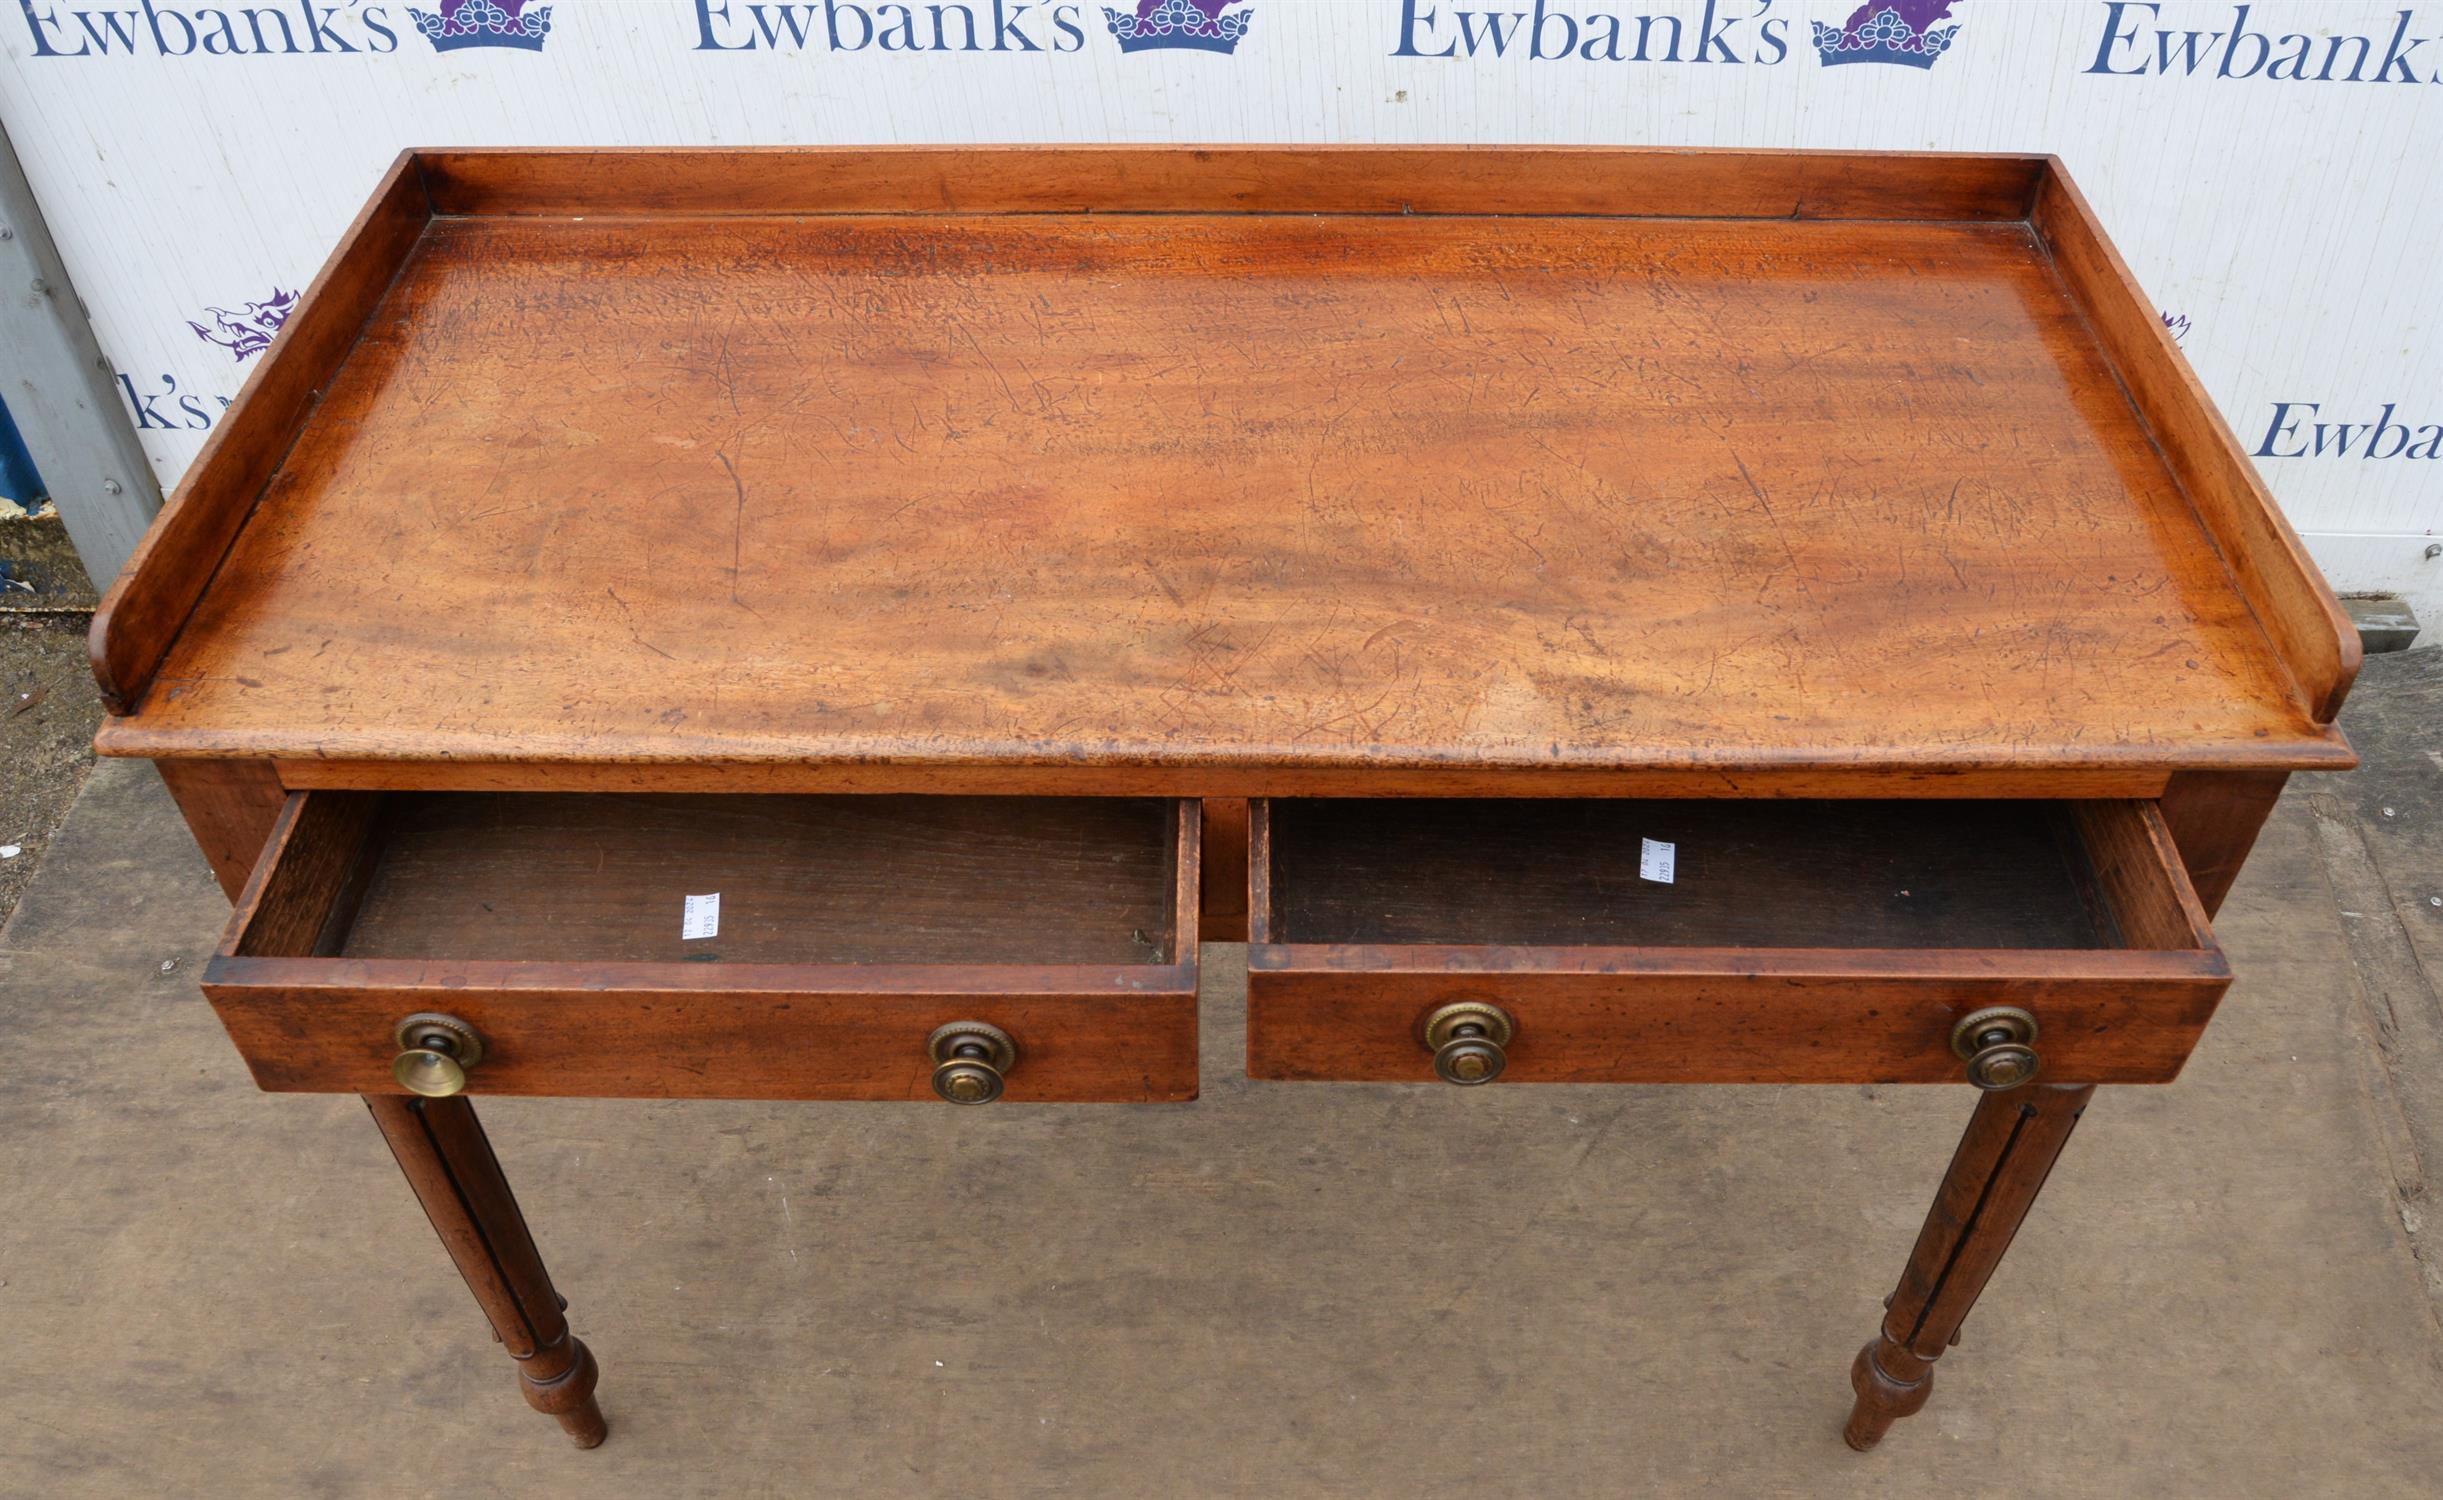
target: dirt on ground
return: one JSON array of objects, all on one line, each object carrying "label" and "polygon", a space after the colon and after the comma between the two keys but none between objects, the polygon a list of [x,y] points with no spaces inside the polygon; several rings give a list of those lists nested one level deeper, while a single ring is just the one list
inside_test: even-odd
[{"label": "dirt on ground", "polygon": [[0,923],[6,922],[93,763],[92,739],[103,715],[86,660],[85,641],[93,595],[55,518],[0,521]]}]

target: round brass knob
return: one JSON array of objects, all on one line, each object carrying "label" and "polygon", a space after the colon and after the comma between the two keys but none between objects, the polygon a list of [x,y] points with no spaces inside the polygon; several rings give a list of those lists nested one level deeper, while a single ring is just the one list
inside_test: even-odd
[{"label": "round brass knob", "polygon": [[1506,1047],[1516,1034],[1515,1022],[1506,1011],[1488,1002],[1462,1001],[1441,1006],[1426,1018],[1423,1028],[1424,1045],[1433,1055],[1434,1071],[1444,1081],[1463,1087],[1492,1083],[1506,1068]]},{"label": "round brass knob", "polygon": [[472,1026],[456,1017],[438,1013],[418,1013],[402,1019],[394,1029],[394,1041],[400,1049],[393,1063],[393,1077],[404,1088],[417,1095],[436,1098],[455,1096],[465,1089],[468,1070],[480,1063],[484,1050],[480,1036]]},{"label": "round brass knob", "polygon": [[2015,1007],[1997,1006],[1980,1009],[1961,1018],[1952,1029],[1950,1040],[1953,1052],[1967,1062],[1967,1080],[1983,1091],[2004,1091],[2029,1082],[2038,1071],[2039,1060],[2033,1046],[2038,1034],[2038,1024],[2031,1012]]},{"label": "round brass knob", "polygon": [[935,1064],[931,1083],[938,1097],[958,1105],[984,1105],[1002,1098],[1006,1075],[1018,1062],[1017,1044],[1007,1032],[983,1022],[959,1021],[937,1028],[928,1038],[928,1051]]}]

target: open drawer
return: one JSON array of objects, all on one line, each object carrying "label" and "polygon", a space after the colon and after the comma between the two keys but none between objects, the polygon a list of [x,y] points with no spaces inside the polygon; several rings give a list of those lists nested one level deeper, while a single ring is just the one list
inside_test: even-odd
[{"label": "open drawer", "polygon": [[2077,1083],[2163,1082],[2176,1075],[2230,981],[2228,969],[2156,807],[2146,802],[1277,800],[1250,810],[1249,1073],[1271,1079],[1423,1081],[1908,1083],[1963,1080],[2004,1088],[2032,1076]]},{"label": "open drawer", "polygon": [[467,1092],[495,1094],[883,1100],[1144,1101],[1195,1098],[1199,809],[1195,801],[976,797],[310,792],[290,795],[203,986],[263,1089]]}]

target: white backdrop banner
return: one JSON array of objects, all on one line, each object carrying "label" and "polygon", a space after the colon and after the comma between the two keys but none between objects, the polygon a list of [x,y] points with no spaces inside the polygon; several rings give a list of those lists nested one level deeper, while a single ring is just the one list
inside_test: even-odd
[{"label": "white backdrop banner", "polygon": [[2443,609],[2443,403],[2443,0],[1508,0],[556,0],[268,0],[252,5],[146,0],[0,0],[1,112],[120,379],[121,393],[164,480],[175,480],[389,160],[404,146],[1168,141],[1606,143],[2038,151],[2062,155],[2337,588],[2406,591],[2431,620]]}]

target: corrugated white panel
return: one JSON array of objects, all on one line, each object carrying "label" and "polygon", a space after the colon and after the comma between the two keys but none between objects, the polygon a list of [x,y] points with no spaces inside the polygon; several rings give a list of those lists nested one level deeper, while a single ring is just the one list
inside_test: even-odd
[{"label": "corrugated white panel", "polygon": [[[1950,32],[1932,64],[1823,60],[1810,28],[1851,24],[1852,0],[1201,0],[1246,27],[1234,51],[1120,47],[1101,5],[982,0],[940,5],[788,0],[430,0],[484,43],[522,27],[542,45],[435,47],[392,0],[217,5],[24,0],[0,18],[7,63],[0,108],[166,480],[191,459],[277,309],[249,310],[308,279],[389,158],[405,145],[1135,141],[1576,142],[2052,151],[2066,158],[2150,293],[2184,324],[2187,353],[2339,588],[2406,588],[2429,617],[2443,617],[2443,564],[2422,555],[2443,524],[2443,190],[2443,0],[1888,0],[1912,35]],[[1648,60],[1590,60],[1616,28],[1633,55],[1643,21]]]}]

